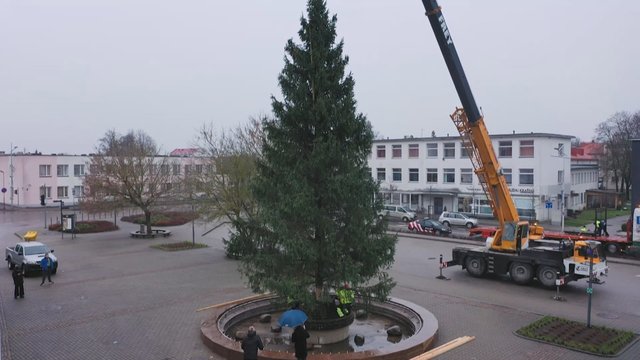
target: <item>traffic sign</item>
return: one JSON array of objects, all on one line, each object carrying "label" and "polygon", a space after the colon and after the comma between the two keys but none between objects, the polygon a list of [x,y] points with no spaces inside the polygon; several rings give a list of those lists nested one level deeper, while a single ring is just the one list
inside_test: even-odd
[{"label": "traffic sign", "polygon": [[545,208],[550,209],[553,207],[552,204],[552,202],[550,201],[546,201],[545,204]]},{"label": "traffic sign", "polygon": [[593,294],[593,288],[589,287],[588,287],[586,291],[588,295],[589,294]]}]

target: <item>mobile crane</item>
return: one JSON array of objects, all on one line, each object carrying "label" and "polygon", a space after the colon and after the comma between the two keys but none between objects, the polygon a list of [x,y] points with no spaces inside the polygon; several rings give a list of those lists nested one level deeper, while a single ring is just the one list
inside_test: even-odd
[{"label": "mobile crane", "polygon": [[608,270],[606,259],[600,256],[598,251],[599,243],[584,241],[570,242],[546,241],[542,239],[543,233],[542,227],[530,224],[526,221],[520,221],[515,204],[512,198],[498,161],[483,118],[477,106],[440,7],[436,0],[422,0],[426,13],[463,107],[457,108],[450,116],[459,132],[475,171],[492,208],[493,214],[499,223],[493,237],[487,238],[486,247],[472,248],[453,248],[452,253],[453,260],[446,262],[447,266],[460,265],[474,277],[481,277],[488,273],[508,275],[518,284],[529,284],[535,276],[543,286],[551,287],[556,285],[556,281],[565,282],[589,277],[589,260],[593,261],[592,277],[595,282],[601,282],[598,277],[606,274]]}]

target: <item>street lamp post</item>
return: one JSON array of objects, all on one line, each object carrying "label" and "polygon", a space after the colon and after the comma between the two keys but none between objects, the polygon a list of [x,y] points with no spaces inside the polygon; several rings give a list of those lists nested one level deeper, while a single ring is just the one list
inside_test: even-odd
[{"label": "street lamp post", "polygon": [[2,170],[0,170],[0,171],[2,174],[2,185],[3,203],[3,210],[6,210],[6,197],[5,178],[5,172]]},{"label": "street lamp post", "polygon": [[18,147],[13,145],[11,142],[10,155],[10,202],[12,207],[13,207],[14,187],[14,175],[13,156],[13,151]]},{"label": "street lamp post", "polygon": [[586,241],[588,245],[589,265],[589,275],[587,292],[588,296],[588,306],[587,323],[587,327],[591,329],[591,314],[592,296],[593,290],[592,286],[593,272],[593,263],[594,251],[598,248],[599,242],[591,240]]},{"label": "street lamp post", "polygon": [[561,231],[564,232],[565,214],[565,169],[566,169],[565,162],[566,157],[564,153],[564,144],[558,144],[560,145],[556,148],[553,149],[558,151],[558,155],[553,157],[558,157],[562,159],[562,170],[560,182],[561,189],[560,193],[561,197],[560,201],[561,223]]}]

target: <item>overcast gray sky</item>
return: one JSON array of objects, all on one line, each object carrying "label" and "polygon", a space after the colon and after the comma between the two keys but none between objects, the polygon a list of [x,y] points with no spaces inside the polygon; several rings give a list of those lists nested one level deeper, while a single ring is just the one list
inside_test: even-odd
[{"label": "overcast gray sky", "polygon": [[[233,1],[207,0],[0,0],[0,150],[9,151],[11,142],[21,150],[77,154],[92,152],[98,139],[110,128],[123,133],[130,129],[144,129],[165,150],[191,146],[200,126],[211,123],[220,128],[236,127],[252,116],[271,113],[270,96],[281,97],[276,78],[283,67],[284,46],[288,38],[297,39],[300,17],[305,14],[306,0],[255,0]],[[482,107],[490,134],[518,132],[551,132],[592,140],[596,126],[617,111],[640,111],[640,38],[640,0],[577,1],[440,0],[443,10],[478,105]],[[338,38],[343,38],[356,84],[355,90],[359,111],[365,114],[381,137],[444,135],[457,133],[448,116],[459,102],[420,0],[327,0],[330,12],[338,16]]]}]

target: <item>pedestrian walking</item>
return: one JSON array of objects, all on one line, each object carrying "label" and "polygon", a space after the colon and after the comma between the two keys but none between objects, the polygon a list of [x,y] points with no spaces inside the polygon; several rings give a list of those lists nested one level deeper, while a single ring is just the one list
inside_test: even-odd
[{"label": "pedestrian walking", "polygon": [[297,360],[306,360],[308,352],[307,347],[307,340],[310,336],[306,329],[304,325],[298,325],[294,330],[292,337],[292,342],[294,343],[295,351],[295,355]]},{"label": "pedestrian walking", "polygon": [[51,273],[53,265],[53,263],[50,257],[49,258],[49,253],[46,253],[44,257],[41,261],[40,263],[42,271],[42,281],[40,285],[42,286],[46,280],[44,279],[48,279],[48,282],[52,284],[54,283],[51,279]]},{"label": "pedestrian walking", "polygon": [[602,232],[601,224],[600,220],[596,220],[594,223],[595,227],[595,236],[601,236],[601,230]]},{"label": "pedestrian walking", "polygon": [[601,221],[601,231],[603,235],[609,237],[609,234],[607,230],[607,223],[606,219]]},{"label": "pedestrian walking", "polygon": [[14,284],[14,298],[17,299],[19,295],[20,298],[24,298],[24,274],[22,270],[22,269],[17,266],[15,266],[12,273],[12,276]]},{"label": "pedestrian walking", "polygon": [[258,350],[263,350],[264,346],[261,339],[257,334],[254,326],[250,326],[248,330],[247,336],[242,340],[241,347],[244,353],[244,360],[257,360],[258,356]]}]

